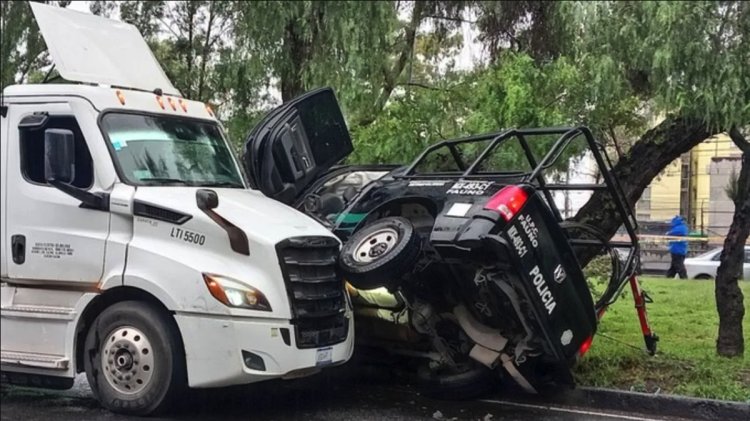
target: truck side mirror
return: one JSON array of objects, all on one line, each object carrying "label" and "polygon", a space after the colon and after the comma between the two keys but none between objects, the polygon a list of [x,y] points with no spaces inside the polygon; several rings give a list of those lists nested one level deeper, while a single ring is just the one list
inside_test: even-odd
[{"label": "truck side mirror", "polygon": [[76,187],[71,184],[74,180],[75,168],[75,139],[72,131],[65,129],[46,129],[44,140],[44,153],[45,179],[50,185],[82,202],[81,207],[105,211],[109,211],[109,193],[92,193]]},{"label": "truck side mirror", "polygon": [[215,191],[207,189],[201,189],[196,192],[196,196],[197,206],[202,210],[211,210],[217,208],[219,204],[218,201],[218,196]]},{"label": "truck side mirror", "polygon": [[71,130],[63,129],[46,129],[44,139],[45,179],[52,184],[54,182],[60,182],[68,184],[72,182],[74,178],[75,168],[75,152],[74,135]]}]

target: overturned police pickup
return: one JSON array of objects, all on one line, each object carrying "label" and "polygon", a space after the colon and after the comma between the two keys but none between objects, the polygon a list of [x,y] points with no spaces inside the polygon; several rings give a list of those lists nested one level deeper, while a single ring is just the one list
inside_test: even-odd
[{"label": "overturned police pickup", "polygon": [[[380,349],[390,354],[420,358],[418,377],[434,395],[455,398],[480,394],[505,377],[532,394],[550,385],[574,385],[570,368],[590,348],[600,317],[629,279],[637,290],[634,274],[638,257],[637,226],[632,211],[613,175],[607,153],[586,127],[517,129],[439,142],[429,147],[409,165],[335,166],[353,150],[352,142],[332,90],[325,88],[308,93],[273,110],[246,140],[243,161],[251,183],[269,196],[296,207],[329,227],[344,243],[338,265],[345,278],[355,308],[357,349]],[[560,192],[606,190],[616,206],[612,217],[620,219],[626,240],[613,243],[596,228],[564,218],[557,204]],[[601,174],[599,183],[556,183],[555,175],[566,170],[568,156],[587,156]],[[581,266],[600,254],[611,259],[611,276],[604,292],[594,301]]]}]

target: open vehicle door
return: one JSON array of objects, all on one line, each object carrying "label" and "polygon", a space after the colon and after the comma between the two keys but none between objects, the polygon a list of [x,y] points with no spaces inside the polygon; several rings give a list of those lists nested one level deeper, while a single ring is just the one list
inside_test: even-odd
[{"label": "open vehicle door", "polygon": [[353,149],[350,135],[334,93],[331,88],[322,88],[305,94],[274,109],[251,132],[245,142],[243,150],[243,162],[252,186],[260,190],[267,196],[290,205],[322,174],[351,153]]}]

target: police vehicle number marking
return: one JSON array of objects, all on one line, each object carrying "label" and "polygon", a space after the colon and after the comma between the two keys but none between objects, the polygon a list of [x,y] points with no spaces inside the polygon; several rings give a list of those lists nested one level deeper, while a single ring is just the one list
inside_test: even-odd
[{"label": "police vehicle number marking", "polygon": [[479,196],[485,194],[486,190],[493,184],[493,182],[487,181],[460,181],[453,184],[446,194],[453,195],[464,195]]},{"label": "police vehicle number marking", "polygon": [[528,250],[515,225],[512,225],[508,230],[508,234],[517,253],[521,258],[525,256]]}]

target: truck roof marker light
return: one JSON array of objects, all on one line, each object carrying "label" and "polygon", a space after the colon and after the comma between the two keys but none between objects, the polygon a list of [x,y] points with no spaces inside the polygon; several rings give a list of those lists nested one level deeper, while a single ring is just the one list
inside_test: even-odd
[{"label": "truck roof marker light", "polygon": [[187,112],[187,106],[184,100],[180,98],[179,100],[178,98],[178,102],[183,111],[183,112]]},{"label": "truck roof marker light", "polygon": [[593,340],[593,336],[590,336],[582,343],[579,349],[578,354],[579,358],[581,358],[588,352],[591,347]]},{"label": "truck roof marker light", "polygon": [[506,222],[510,221],[515,215],[524,205],[528,198],[528,193],[521,186],[511,185],[503,188],[490,198],[484,207],[484,209],[494,211],[500,214]]},{"label": "truck roof marker light", "polygon": [[125,105],[125,99],[124,95],[120,90],[116,90],[116,95],[121,105]]},{"label": "truck roof marker light", "polygon": [[206,104],[205,106],[207,111],[210,116],[214,117],[214,113],[210,105]]},{"label": "truck roof marker light", "polygon": [[177,110],[176,106],[172,97],[168,97],[168,102],[171,107],[173,111],[175,111]]},{"label": "truck roof marker light", "polygon": [[161,107],[164,111],[165,107],[162,97],[157,95],[156,98],[156,100],[160,107]]}]

